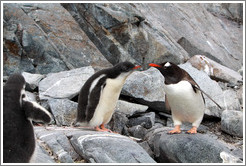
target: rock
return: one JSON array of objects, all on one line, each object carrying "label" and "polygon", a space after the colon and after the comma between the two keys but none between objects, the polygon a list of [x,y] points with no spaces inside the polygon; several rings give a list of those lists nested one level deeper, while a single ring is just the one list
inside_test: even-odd
[{"label": "rock", "polygon": [[223,159],[223,163],[242,163],[243,161],[239,159],[239,158],[227,153],[223,151],[223,152],[220,153],[220,157]]},{"label": "rock", "polygon": [[49,105],[52,113],[53,114],[57,125],[60,126],[65,125],[63,126],[68,126],[73,125],[71,124],[75,121],[77,114],[77,107],[78,103],[72,101],[67,99],[49,99],[48,102]]},{"label": "rock", "polygon": [[[200,4],[178,3],[153,3],[149,4],[145,3],[138,3],[134,4],[135,8],[140,11],[142,15],[144,15],[149,24],[156,29],[161,33],[167,32],[176,42],[178,42],[189,55],[191,57],[198,54],[206,55],[208,58],[212,59],[221,64],[228,67],[233,70],[237,71],[243,64],[243,30],[242,32],[243,26],[228,20],[217,17],[208,12],[204,4]],[[166,40],[166,42],[171,43],[170,41]],[[161,59],[164,61],[166,58]]]},{"label": "rock", "polygon": [[34,93],[27,91],[25,91],[26,97],[28,101],[38,102],[37,101],[37,95]]},{"label": "rock", "polygon": [[36,142],[36,147],[34,153],[33,157],[34,156],[31,160],[31,163],[55,163],[55,162],[49,155],[46,151],[41,148],[38,142]]},{"label": "rock", "polygon": [[89,162],[104,163],[155,163],[155,162],[147,153],[143,148],[129,138],[116,134],[101,132],[94,132],[90,131],[85,132],[85,131],[80,133],[74,134],[71,137],[71,142],[73,146],[79,154]]},{"label": "rock", "polygon": [[[4,47],[5,49],[4,57],[5,70],[4,75],[8,75],[16,71],[24,71],[32,73],[36,73],[47,74],[51,72],[57,72],[91,65],[97,69],[99,69],[112,66],[98,50],[95,46],[89,39],[69,13],[58,3],[43,4],[39,3],[23,3],[17,4],[4,4],[4,17],[6,24],[4,34],[6,34]],[[10,29],[8,26],[15,27],[15,31]]]},{"label": "rock", "polygon": [[154,127],[155,121],[155,114],[154,112],[150,112],[145,114],[144,114],[138,117],[131,117],[129,118],[129,122],[128,124],[130,127],[138,125],[140,125],[147,129],[150,129],[153,125]]},{"label": "rock", "polygon": [[241,21],[242,23],[243,15],[243,4],[239,3],[208,3],[204,5],[207,9],[207,10],[216,15],[226,16],[227,17],[233,20],[240,22]]},{"label": "rock", "polygon": [[164,128],[160,128],[153,132],[153,136],[149,138],[148,143],[152,144],[150,146],[154,152],[158,162],[164,162],[187,163],[220,163],[223,161],[220,156],[220,153],[224,151],[228,153],[230,151],[224,143],[212,138],[208,135],[202,134],[175,134],[171,135],[167,133],[170,128],[166,127]]},{"label": "rock", "polygon": [[38,139],[42,140],[44,143],[46,147],[45,148],[52,152],[54,158],[55,158],[59,161],[57,162],[68,163],[73,163],[79,156],[75,151],[71,144],[69,139],[66,137],[65,130],[66,132],[65,128],[49,127],[49,129],[47,129],[40,127],[35,127],[35,133]]},{"label": "rock", "polygon": [[83,85],[87,80],[90,76],[94,74],[94,69],[90,66],[88,67],[84,67],[62,72],[56,73],[51,73],[46,76],[46,78],[39,82],[39,95],[41,100],[49,98],[54,98],[59,99],[66,98],[70,99],[79,94],[79,92]]},{"label": "rock", "polygon": [[128,119],[124,113],[116,111],[113,115],[111,120],[110,121],[107,125],[111,127],[109,128],[114,132],[116,132],[120,134],[129,135],[127,129],[126,125],[128,124]]},{"label": "rock", "polygon": [[138,138],[143,139],[146,133],[147,133],[147,129],[145,128],[141,125],[136,125],[134,126],[129,128],[128,130],[130,134],[134,137]]},{"label": "rock", "polygon": [[188,57],[187,52],[174,40],[167,31],[159,31],[156,27],[152,27],[152,22],[146,22],[145,17],[146,13],[142,14],[138,7],[132,4],[114,4],[111,3],[107,4],[62,4],[71,14],[84,31],[99,49],[112,64],[115,64],[121,61],[127,60],[140,63],[145,68],[147,68],[149,62],[159,62],[165,59],[172,60],[178,63],[184,62]]},{"label": "rock", "polygon": [[224,66],[210,59],[205,56],[200,55],[196,55],[191,58],[190,58],[188,62],[190,62],[192,66],[207,73],[212,79],[219,81],[226,82],[234,84],[242,83],[242,77],[239,73]]},{"label": "rock", "polygon": [[227,110],[241,110],[241,108],[239,100],[235,91],[231,89],[230,89],[223,91],[224,98],[224,102]]},{"label": "rock", "polygon": [[144,142],[138,143],[143,149],[145,149],[146,152],[153,158],[154,158],[154,154],[150,147],[149,146],[148,142],[146,141],[142,141]]},{"label": "rock", "polygon": [[151,68],[145,71],[137,71],[131,74],[127,79],[124,85],[122,90],[122,94],[128,96],[135,98],[141,104],[149,106],[149,108],[165,112],[165,103],[164,82],[164,78],[158,70],[154,68]]},{"label": "rock", "polygon": [[179,65],[179,67],[183,68],[186,72],[187,71],[200,87],[203,91],[204,91],[214,100],[222,107],[221,111],[206,95],[204,95],[205,101],[205,105],[207,109],[205,110],[205,114],[210,116],[219,117],[220,117],[223,110],[225,109],[224,96],[223,92],[221,88],[217,82],[211,79],[210,78],[205,72],[200,71],[193,67],[191,65],[188,61],[187,63]]},{"label": "rock", "polygon": [[118,100],[117,103],[115,111],[118,112],[120,112],[126,114],[127,117],[131,116],[136,113],[140,113],[145,112],[148,108],[148,106],[132,103],[120,100]]},{"label": "rock", "polygon": [[243,112],[239,111],[230,110],[226,110],[224,111],[223,111],[221,119],[221,130],[231,135],[241,137],[242,139],[243,135]]},{"label": "rock", "polygon": [[33,74],[25,72],[22,73],[22,74],[25,79],[26,83],[27,83],[28,89],[29,91],[29,89],[33,91],[34,90],[38,87],[39,83],[45,76],[43,75],[37,74]]}]

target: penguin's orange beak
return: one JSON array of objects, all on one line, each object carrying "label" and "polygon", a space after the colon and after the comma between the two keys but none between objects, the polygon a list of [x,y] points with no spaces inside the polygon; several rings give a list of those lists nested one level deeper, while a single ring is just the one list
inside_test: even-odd
[{"label": "penguin's orange beak", "polygon": [[139,65],[136,66],[132,69],[137,69],[142,67]]},{"label": "penguin's orange beak", "polygon": [[149,66],[154,67],[163,67],[159,65],[157,65],[159,64],[150,63]]}]

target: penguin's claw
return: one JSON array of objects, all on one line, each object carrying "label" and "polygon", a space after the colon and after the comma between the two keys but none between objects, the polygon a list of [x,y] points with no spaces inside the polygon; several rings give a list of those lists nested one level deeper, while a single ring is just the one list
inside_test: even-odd
[{"label": "penguin's claw", "polygon": [[167,133],[171,134],[180,134],[181,133],[180,126],[174,126],[176,127],[172,130]]},{"label": "penguin's claw", "polygon": [[192,134],[196,134],[197,132],[197,127],[194,127],[194,125],[189,131],[188,129],[187,133]]}]

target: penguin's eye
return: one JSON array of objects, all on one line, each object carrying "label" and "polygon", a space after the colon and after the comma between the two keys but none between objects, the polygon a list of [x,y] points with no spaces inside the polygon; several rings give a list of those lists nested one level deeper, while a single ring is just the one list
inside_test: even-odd
[{"label": "penguin's eye", "polygon": [[24,94],[23,93],[21,97],[24,98],[27,96]]}]

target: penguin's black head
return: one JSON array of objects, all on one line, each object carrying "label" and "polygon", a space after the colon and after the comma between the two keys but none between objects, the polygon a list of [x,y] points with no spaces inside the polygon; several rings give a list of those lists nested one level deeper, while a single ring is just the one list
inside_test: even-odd
[{"label": "penguin's black head", "polygon": [[15,87],[17,89],[21,89],[19,90],[23,89],[23,86],[24,88],[26,83],[24,77],[20,74],[18,73],[16,74],[11,75],[5,85],[6,86],[11,85]]},{"label": "penguin's black head", "polygon": [[165,78],[165,82],[176,83],[180,81],[182,79],[183,75],[183,71],[180,67],[175,64],[171,62],[163,62],[165,63],[158,64],[150,63],[149,66],[157,68]]},{"label": "penguin's black head", "polygon": [[123,74],[124,75],[128,76],[128,75],[132,73],[134,69],[140,68],[142,66],[136,66],[130,62],[127,61],[119,63],[113,67],[113,69],[115,77],[116,77]]}]

